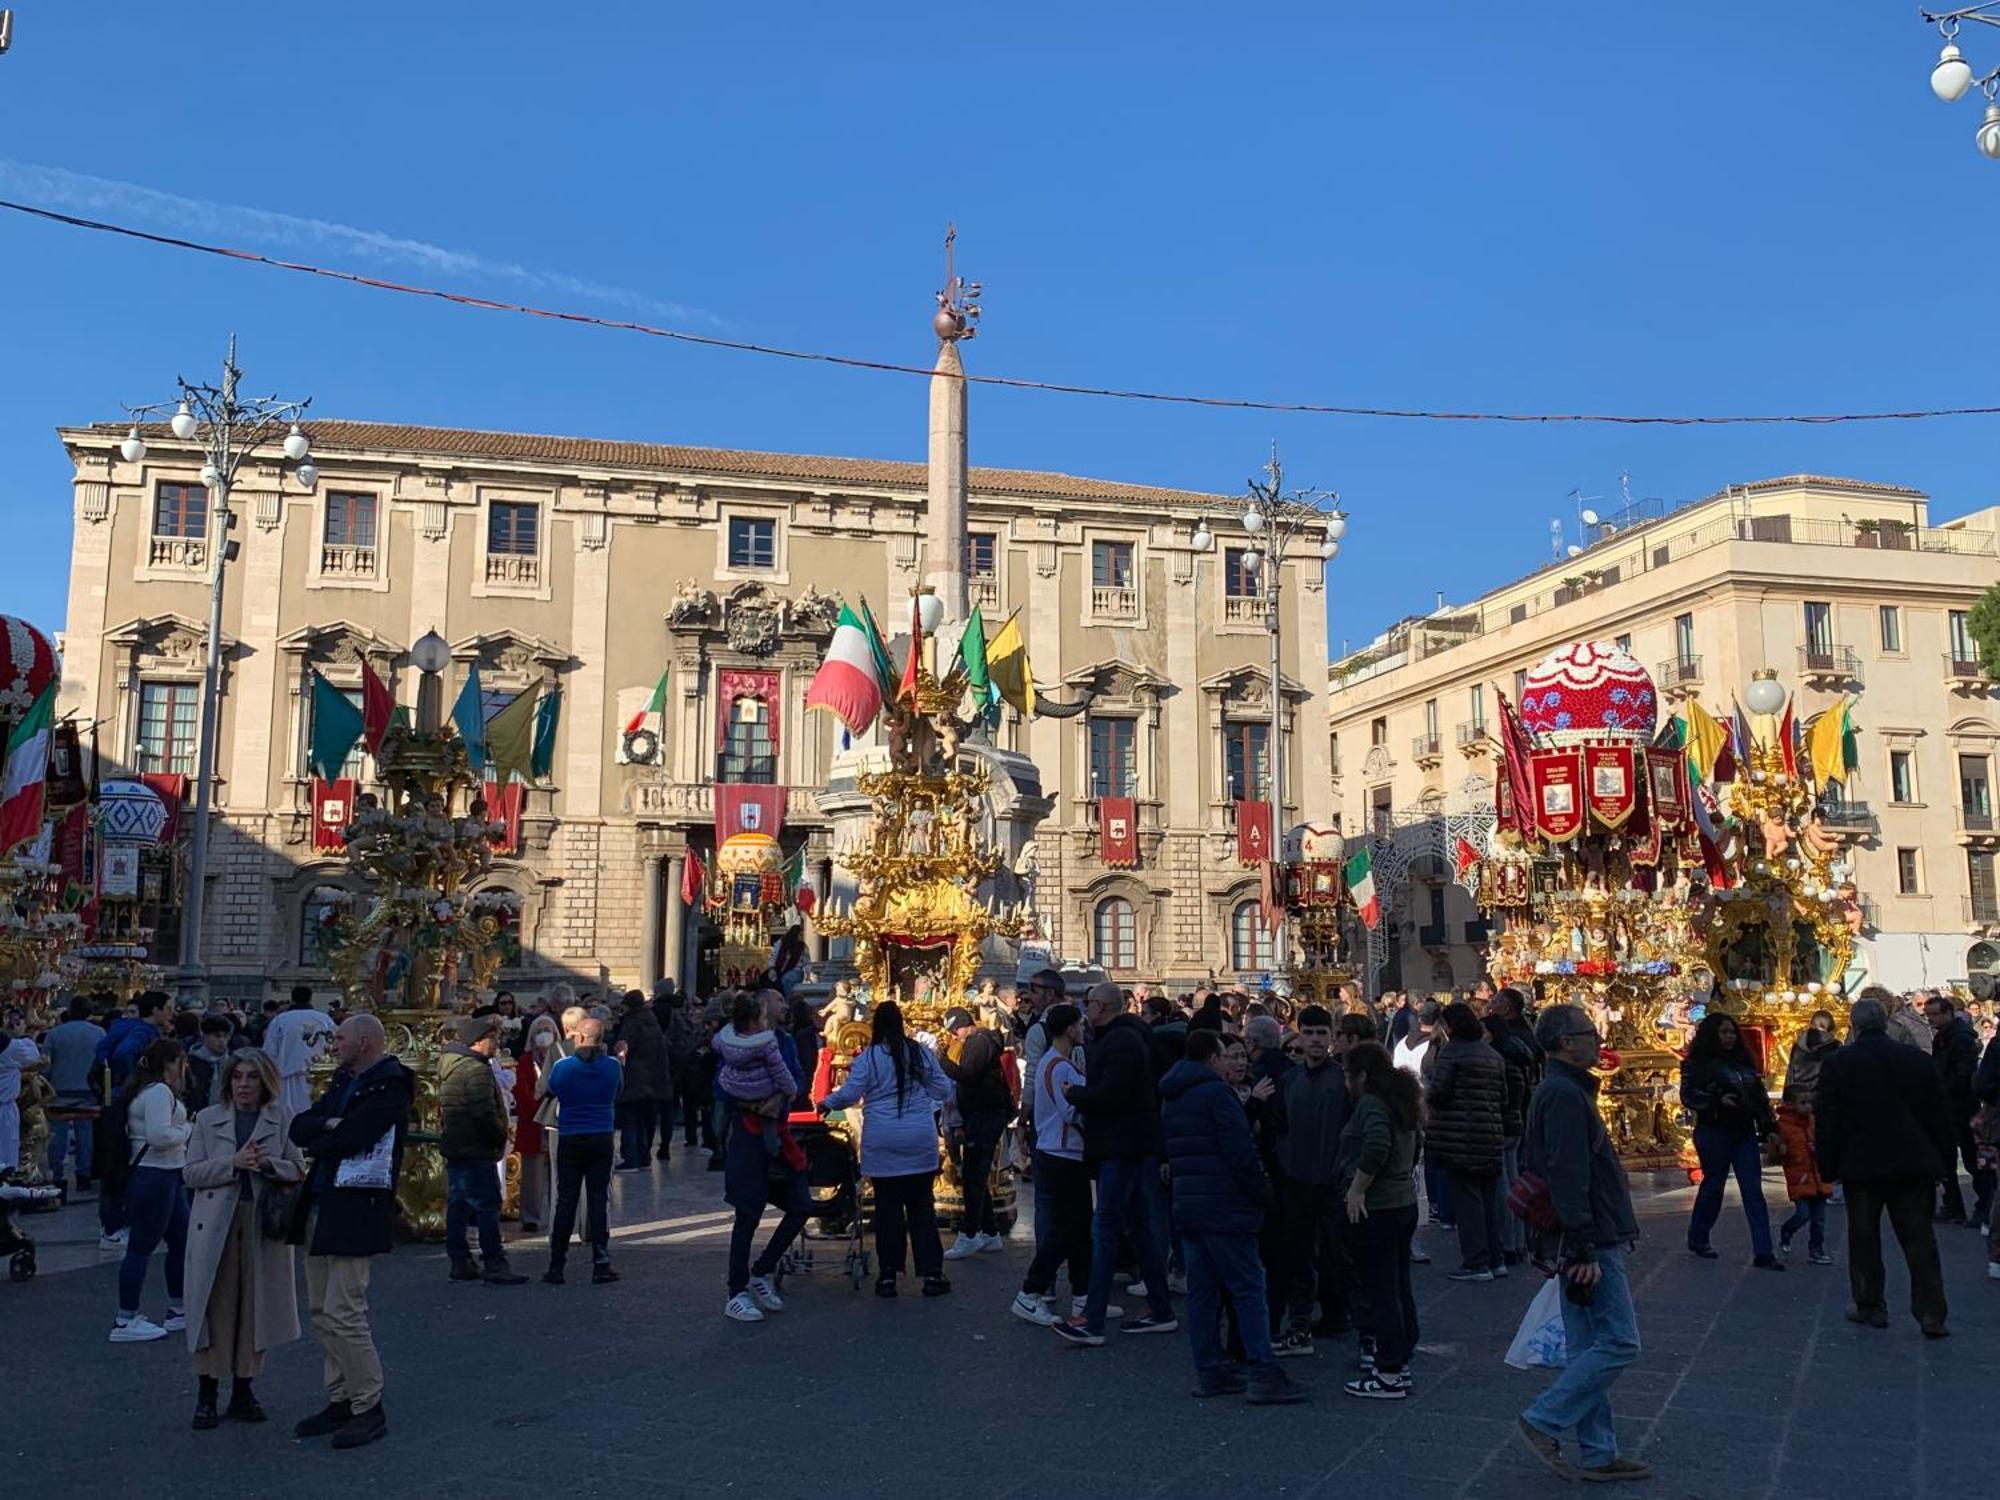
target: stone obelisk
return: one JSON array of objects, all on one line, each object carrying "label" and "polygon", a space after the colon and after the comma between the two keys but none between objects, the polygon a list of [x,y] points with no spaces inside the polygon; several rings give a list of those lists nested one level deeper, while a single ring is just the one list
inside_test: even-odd
[{"label": "stone obelisk", "polygon": [[926,579],[943,605],[943,618],[949,622],[963,622],[969,613],[965,569],[968,469],[967,396],[958,344],[961,335],[955,314],[941,308],[935,320],[942,334],[929,391],[928,476],[925,538]]}]

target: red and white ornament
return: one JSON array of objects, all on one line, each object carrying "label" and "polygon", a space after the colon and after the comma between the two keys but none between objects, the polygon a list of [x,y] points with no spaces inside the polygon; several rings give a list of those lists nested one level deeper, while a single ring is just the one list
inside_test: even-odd
[{"label": "red and white ornament", "polygon": [[1650,743],[1657,723],[1657,694],[1651,677],[1630,653],[1605,642],[1579,641],[1553,651],[1525,675],[1518,706],[1523,725],[1538,744],[1549,746],[1565,746],[1589,743]]}]

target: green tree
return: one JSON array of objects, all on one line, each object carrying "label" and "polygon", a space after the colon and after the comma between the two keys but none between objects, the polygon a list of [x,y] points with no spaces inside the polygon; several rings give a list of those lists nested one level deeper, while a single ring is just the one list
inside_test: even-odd
[{"label": "green tree", "polygon": [[1988,589],[1973,606],[1968,617],[1968,632],[1978,647],[1986,675],[1992,680],[2000,682],[2000,584],[1995,584]]}]

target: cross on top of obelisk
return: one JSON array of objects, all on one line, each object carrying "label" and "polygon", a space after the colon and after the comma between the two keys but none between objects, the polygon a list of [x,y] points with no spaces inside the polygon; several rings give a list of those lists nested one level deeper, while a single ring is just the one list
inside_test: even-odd
[{"label": "cross on top of obelisk", "polygon": [[934,330],[940,340],[948,342],[977,336],[976,325],[982,311],[977,301],[983,289],[980,282],[967,282],[956,274],[954,265],[955,223],[950,223],[944,239],[945,259],[945,283],[936,298],[938,308],[933,321]]}]

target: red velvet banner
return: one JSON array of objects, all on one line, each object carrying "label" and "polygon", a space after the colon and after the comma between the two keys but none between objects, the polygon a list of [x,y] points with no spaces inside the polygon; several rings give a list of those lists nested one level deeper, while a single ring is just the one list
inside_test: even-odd
[{"label": "red velvet banner", "polygon": [[718,845],[733,834],[744,832],[765,833],[775,838],[780,835],[786,804],[786,789],[780,786],[721,783],[714,786],[715,836]]},{"label": "red velvet banner", "polygon": [[1686,825],[1688,814],[1685,753],[1677,750],[1649,748],[1645,753],[1648,776],[1648,800],[1653,822],[1665,835],[1676,832]]},{"label": "red velvet banner", "polygon": [[717,750],[726,748],[729,724],[733,719],[735,702],[741,698],[759,699],[765,706],[771,751],[774,756],[779,752],[782,717],[780,698],[780,674],[774,671],[726,669],[719,674],[719,699],[717,719]]},{"label": "red velvet banner", "polygon": [[180,829],[181,817],[189,778],[183,773],[140,772],[137,778],[160,797],[166,809],[167,821],[161,836],[162,843],[169,844],[174,842]]},{"label": "red velvet banner", "polygon": [[505,829],[497,848],[500,852],[510,855],[518,854],[520,847],[520,829],[525,787],[521,782],[511,780],[504,788],[496,787],[495,783],[488,781],[483,784],[482,793],[487,805],[488,820],[501,822]]},{"label": "red velvet banner", "polygon": [[1533,807],[1536,825],[1544,839],[1558,843],[1568,842],[1579,834],[1584,824],[1583,773],[1582,751],[1576,749],[1534,752],[1529,768],[1534,800]]},{"label": "red velvet banner", "polygon": [[1129,797],[1104,797],[1099,799],[1100,856],[1104,864],[1113,868],[1134,868],[1138,862],[1138,845],[1136,823],[1136,799]]},{"label": "red velvet banner", "polygon": [[1583,749],[1586,801],[1593,818],[1603,828],[1614,830],[1623,827],[1632,817],[1637,807],[1636,760],[1634,746],[1592,745]]},{"label": "red velvet banner", "polygon": [[1236,818],[1239,860],[1244,866],[1259,863],[1272,858],[1272,811],[1270,802],[1241,800],[1236,803]]},{"label": "red velvet banner", "polygon": [[330,782],[314,777],[312,783],[312,845],[315,851],[336,851],[345,848],[344,830],[354,816],[357,785],[353,779],[343,778]]}]

